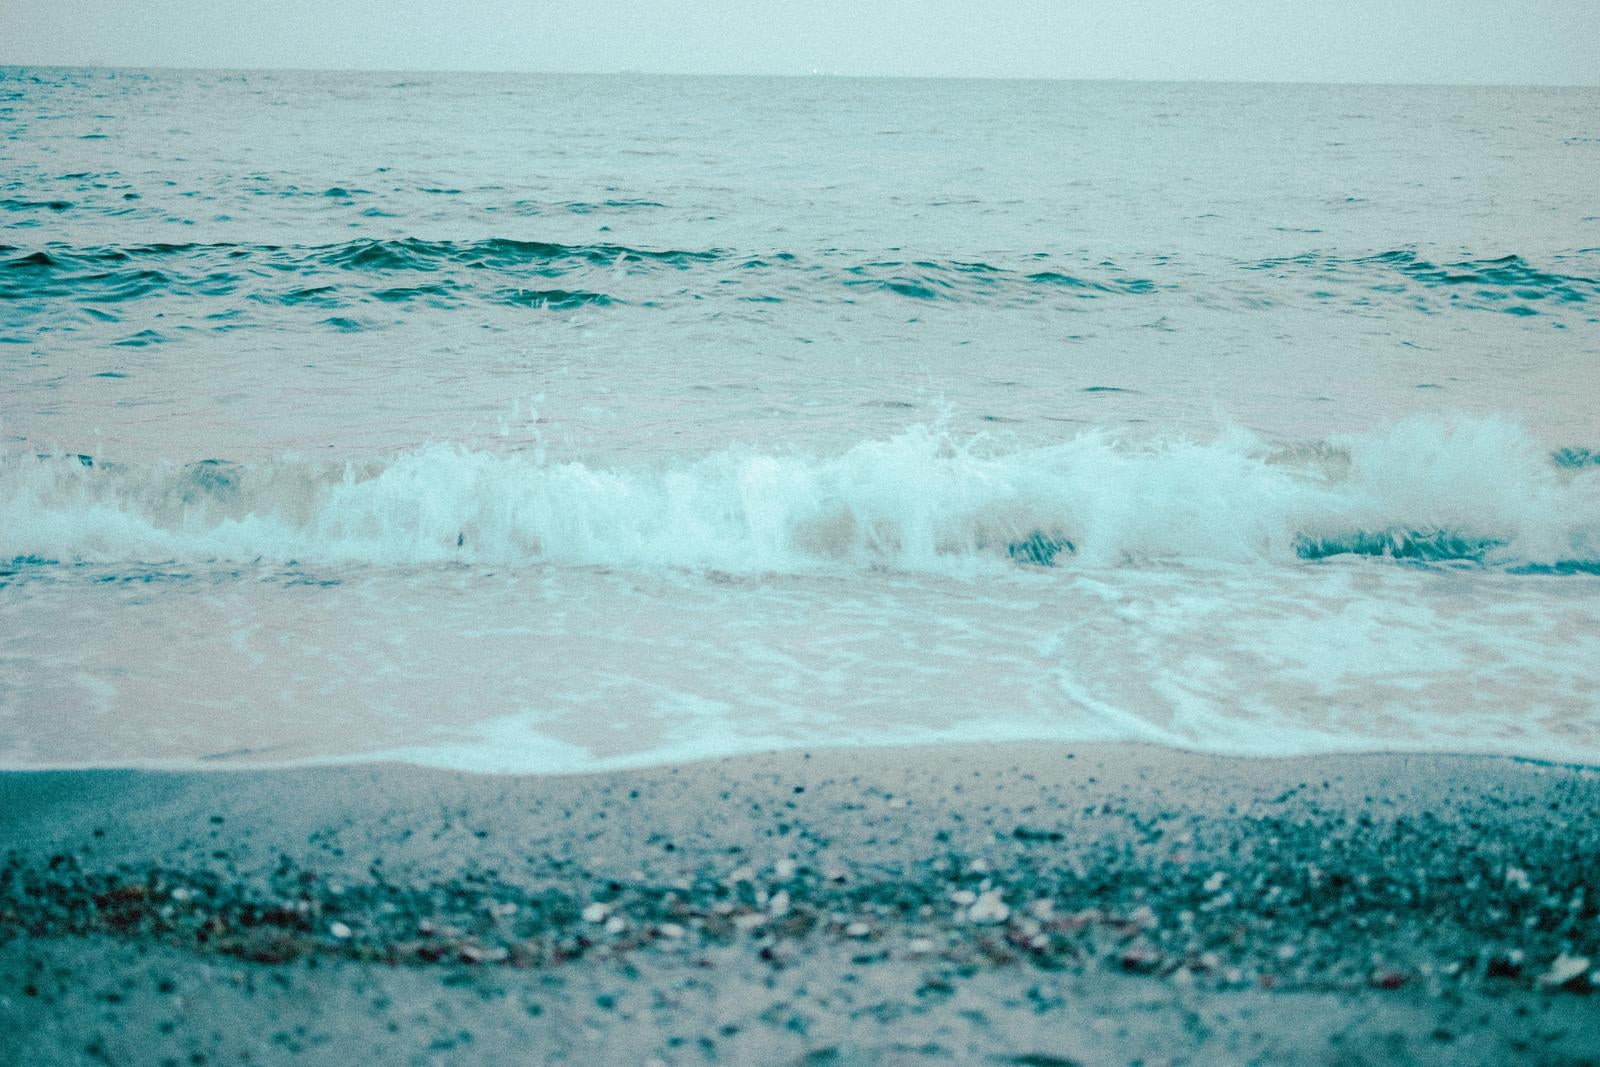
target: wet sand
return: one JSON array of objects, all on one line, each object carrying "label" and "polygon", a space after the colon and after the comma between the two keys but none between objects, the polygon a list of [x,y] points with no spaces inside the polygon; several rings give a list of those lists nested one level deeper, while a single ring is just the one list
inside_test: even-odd
[{"label": "wet sand", "polygon": [[0,1063],[1004,1063],[1600,1063],[1600,771],[1504,759],[1442,756],[1365,756],[1241,761],[1140,747],[1032,745],[792,753],[582,777],[486,777],[389,765],[188,774],[114,771],[0,774]]}]

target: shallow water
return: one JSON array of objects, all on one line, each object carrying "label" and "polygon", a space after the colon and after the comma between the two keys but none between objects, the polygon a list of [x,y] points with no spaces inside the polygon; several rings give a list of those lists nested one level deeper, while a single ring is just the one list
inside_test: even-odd
[{"label": "shallow water", "polygon": [[1600,219],[1587,192],[1600,157],[1595,90],[8,70],[0,72],[0,382],[0,763],[9,766],[284,762],[386,756],[497,770],[569,771],[778,747],[984,739],[1138,739],[1207,750],[1275,754],[1392,747],[1600,760]]}]

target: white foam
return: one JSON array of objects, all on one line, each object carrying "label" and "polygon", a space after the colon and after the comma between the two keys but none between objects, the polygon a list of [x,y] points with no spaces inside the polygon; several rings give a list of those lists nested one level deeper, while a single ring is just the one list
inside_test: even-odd
[{"label": "white foam", "polygon": [[437,444],[380,461],[332,467],[288,459],[254,465],[129,465],[13,454],[0,458],[0,556],[95,562],[256,561],[409,565],[458,561],[506,565],[542,562],[792,573],[885,565],[904,570],[965,573],[1027,554],[1026,542],[1037,535],[1047,554],[1069,541],[1079,564],[1101,566],[1141,560],[1284,561],[1307,539],[1339,543],[1358,534],[1439,533],[1492,546],[1491,558],[1508,562],[1594,561],[1600,554],[1600,468],[1559,470],[1528,431],[1504,419],[1418,417],[1369,433],[1288,449],[1236,430],[1205,441],[1177,438],[1131,440],[1094,430],[1051,446],[1022,448],[988,436],[959,439],[925,424],[830,455],[728,449],[695,459],[631,468],[547,461],[541,453],[494,452]]}]

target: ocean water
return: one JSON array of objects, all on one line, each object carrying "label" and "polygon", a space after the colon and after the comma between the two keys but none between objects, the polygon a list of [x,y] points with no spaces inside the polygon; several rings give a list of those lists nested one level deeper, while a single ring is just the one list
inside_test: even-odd
[{"label": "ocean water", "polygon": [[705,78],[9,70],[0,81],[0,766],[229,766],[391,758],[492,771],[568,772],[780,748],[983,740],[1137,740],[1215,752],[1464,751],[1600,762],[1600,93],[1596,90]]}]

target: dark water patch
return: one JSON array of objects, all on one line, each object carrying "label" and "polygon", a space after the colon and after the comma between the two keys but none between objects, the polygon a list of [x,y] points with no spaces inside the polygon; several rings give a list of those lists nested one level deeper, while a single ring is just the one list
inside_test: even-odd
[{"label": "dark water patch", "polygon": [[69,201],[56,199],[43,201],[36,201],[13,199],[0,200],[0,210],[13,211],[46,210],[54,212],[63,212],[75,207],[73,203]]},{"label": "dark water patch", "polygon": [[1542,576],[1572,576],[1577,575],[1600,576],[1600,560],[1568,560],[1551,563],[1528,563],[1515,565],[1506,569],[1510,573],[1519,575]]},{"label": "dark water patch", "polygon": [[332,316],[321,320],[321,324],[331,327],[341,332],[353,333],[362,331],[366,328],[359,321],[343,316]]},{"label": "dark water patch", "polygon": [[1108,386],[1097,386],[1085,387],[1079,391],[1090,394],[1130,394],[1137,395],[1138,391],[1122,387]]},{"label": "dark water patch", "polygon": [[29,270],[46,269],[58,266],[58,261],[43,251],[36,251],[7,261],[5,265],[8,269]]},{"label": "dark water patch", "polygon": [[158,344],[165,343],[168,339],[156,330],[146,329],[114,342],[115,347],[143,347]]},{"label": "dark water patch", "polygon": [[515,306],[561,310],[590,306],[607,306],[615,301],[606,293],[581,290],[547,289],[503,289],[498,292],[500,302]]},{"label": "dark water patch", "polygon": [[77,298],[84,301],[113,303],[139,299],[171,288],[171,279],[163,272],[151,269],[137,269],[124,271],[104,272],[81,276],[76,279]]},{"label": "dark water patch", "polygon": [[[1519,255],[1436,263],[1409,249],[1398,249],[1365,256],[1345,257],[1315,252],[1242,264],[1243,270],[1271,272],[1287,279],[1303,272],[1322,283],[1354,283],[1367,293],[1382,293],[1383,303],[1406,302],[1415,310],[1441,310],[1453,308],[1494,311],[1527,318],[1543,313],[1537,305],[1580,305],[1600,300],[1600,276],[1537,267]],[[1338,291],[1318,288],[1308,294],[1321,302],[1338,298]],[[1586,256],[1581,252],[1559,257],[1562,261],[1576,261]]]},{"label": "dark water patch", "polygon": [[389,303],[404,303],[423,298],[436,305],[442,302],[454,304],[451,298],[455,286],[445,283],[437,283],[406,287],[393,287],[373,290],[370,294],[373,299]]},{"label": "dark water patch", "polygon": [[324,265],[349,269],[378,270],[432,270],[451,247],[447,242],[430,242],[412,238],[395,240],[362,240],[307,250]]},{"label": "dark water patch", "polygon": [[[330,284],[295,288],[277,296],[275,301],[286,306],[296,306],[308,304],[319,306],[335,306],[339,302],[331,295],[338,291],[339,287]],[[264,298],[259,293],[256,298]]]},{"label": "dark water patch", "polygon": [[309,250],[325,264],[339,267],[375,270],[437,270],[449,265],[505,270],[569,266],[579,264],[613,266],[631,261],[682,267],[718,260],[726,254],[718,250],[651,250],[604,243],[579,245],[497,238],[474,242],[425,241],[414,237],[394,240],[363,240]]},{"label": "dark water patch", "polygon": [[177,485],[178,494],[184,504],[194,503],[203,498],[224,499],[236,493],[241,479],[243,468],[231,462],[215,459],[205,459],[187,466]]},{"label": "dark water patch", "polygon": [[1051,270],[1031,273],[1026,279],[1035,285],[1079,291],[1086,295],[1105,294],[1140,295],[1154,292],[1157,287],[1154,281],[1142,278],[1114,279],[1093,279]]},{"label": "dark water patch", "polygon": [[588,214],[610,210],[620,211],[659,208],[664,208],[665,204],[655,201],[639,199],[608,199],[600,202],[574,201],[559,205],[560,208],[572,214]]},{"label": "dark water patch", "polygon": [[1053,566],[1058,556],[1065,554],[1070,555],[1076,552],[1074,543],[1065,537],[1046,533],[1042,531],[1035,531],[1027,537],[1007,544],[1007,554],[1013,560],[1021,564],[1039,566]]},{"label": "dark water patch", "polygon": [[1567,469],[1579,469],[1590,466],[1600,466],[1600,451],[1577,447],[1565,447],[1554,451],[1550,456],[1557,467]]},{"label": "dark water patch", "polygon": [[102,371],[94,374],[90,377],[112,379],[125,379],[129,377],[128,373],[116,371]]},{"label": "dark water patch", "polygon": [[921,300],[936,300],[940,295],[933,283],[907,278],[896,277],[885,279],[871,279],[849,280],[844,283],[853,288],[867,288],[880,290],[904,297]]},{"label": "dark water patch", "polygon": [[1359,531],[1335,537],[1321,538],[1302,536],[1296,541],[1295,550],[1300,559],[1319,560],[1341,555],[1371,556],[1423,562],[1483,562],[1488,555],[1505,544],[1504,540],[1464,535],[1446,530],[1425,531],[1401,529],[1380,531]]}]

